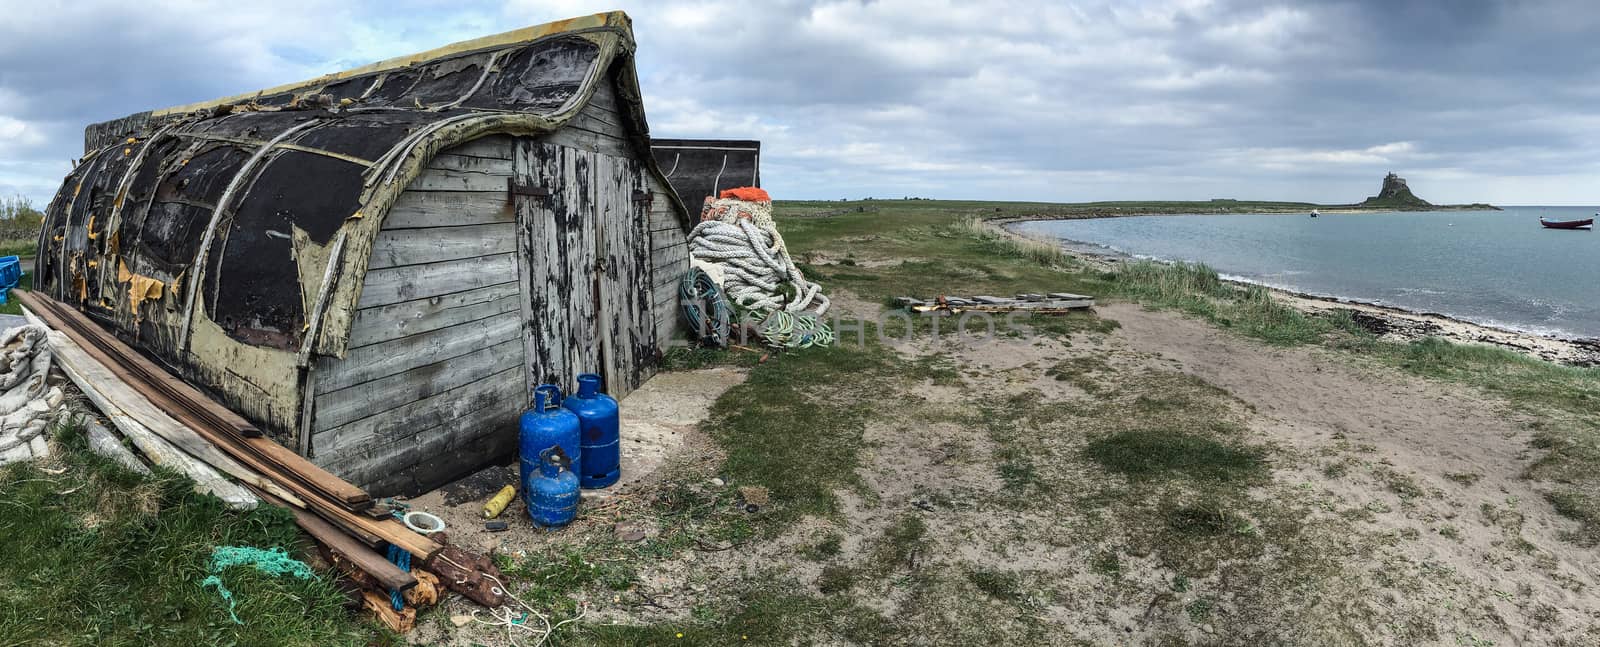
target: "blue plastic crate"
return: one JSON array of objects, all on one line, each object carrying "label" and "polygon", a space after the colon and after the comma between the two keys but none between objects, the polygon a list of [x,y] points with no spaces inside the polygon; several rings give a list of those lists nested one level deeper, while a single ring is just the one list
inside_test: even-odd
[{"label": "blue plastic crate", "polygon": [[19,256],[0,256],[0,305],[6,304],[9,300],[9,290],[17,286],[23,274]]},{"label": "blue plastic crate", "polygon": [[18,256],[13,255],[0,257],[0,289],[9,289],[17,286],[22,275],[20,260]]}]

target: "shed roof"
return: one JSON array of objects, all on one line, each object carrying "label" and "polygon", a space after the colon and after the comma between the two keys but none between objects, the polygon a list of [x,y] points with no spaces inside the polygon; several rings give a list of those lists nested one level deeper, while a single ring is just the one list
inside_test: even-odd
[{"label": "shed roof", "polygon": [[[558,129],[582,109],[602,81],[616,79],[619,106],[636,151],[651,173],[661,176],[650,159],[648,130],[633,63],[631,20],[619,11],[521,29],[264,90],[138,114],[89,126],[85,131],[86,156],[67,177],[48,209],[36,267],[42,288],[132,335],[139,336],[138,299],[121,294],[141,278],[162,281],[182,329],[141,341],[169,359],[190,352],[191,326],[204,317],[238,343],[296,353],[342,355],[373,240],[390,205],[436,154],[446,148],[490,134],[536,135]],[[116,290],[105,290],[89,277],[95,267],[117,267]],[[682,203],[674,205],[688,226]]]}]

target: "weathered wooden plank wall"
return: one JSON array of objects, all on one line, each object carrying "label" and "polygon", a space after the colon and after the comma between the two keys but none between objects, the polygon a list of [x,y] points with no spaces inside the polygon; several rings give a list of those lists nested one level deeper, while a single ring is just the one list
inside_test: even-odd
[{"label": "weathered wooden plank wall", "polygon": [[[598,371],[606,376],[608,390],[619,398],[653,374],[658,354],[679,331],[676,290],[688,263],[683,224],[663,186],[648,173],[623,124],[611,84],[603,83],[590,104],[567,127],[539,138],[487,137],[449,150],[436,157],[388,213],[375,242],[345,358],[318,360],[312,374],[311,452],[317,462],[379,494],[417,490],[509,453],[515,444],[517,416],[530,405],[532,387],[547,380],[570,386],[576,373]],[[550,191],[548,196],[511,195],[506,180]]]},{"label": "weathered wooden plank wall", "polygon": [[315,368],[311,450],[317,462],[377,493],[412,491],[504,454],[515,444],[515,419],[526,406],[521,394],[523,358],[515,216],[506,187],[511,174],[514,138],[498,136],[473,141],[438,155],[393,206],[377,236],[344,359],[322,358]]}]

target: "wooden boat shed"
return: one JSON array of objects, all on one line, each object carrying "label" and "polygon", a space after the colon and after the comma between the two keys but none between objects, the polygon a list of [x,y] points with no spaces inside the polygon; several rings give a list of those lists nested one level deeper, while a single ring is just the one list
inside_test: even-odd
[{"label": "wooden boat shed", "polygon": [[611,394],[621,397],[653,374],[659,354],[680,331],[675,288],[686,270],[689,215],[654,161],[633,59],[635,48],[629,17],[617,11],[512,31],[272,89],[120,118],[86,128],[85,153],[49,206],[37,252],[36,289],[72,306],[316,463],[377,495],[423,491],[489,462],[503,461],[515,446],[517,416],[529,406],[532,385],[549,380],[570,385],[578,372],[601,372]]},{"label": "wooden boat shed", "polygon": [[652,139],[652,150],[657,164],[691,213],[699,214],[706,198],[717,196],[721,190],[747,186],[760,187],[760,142],[751,140],[678,139]]}]

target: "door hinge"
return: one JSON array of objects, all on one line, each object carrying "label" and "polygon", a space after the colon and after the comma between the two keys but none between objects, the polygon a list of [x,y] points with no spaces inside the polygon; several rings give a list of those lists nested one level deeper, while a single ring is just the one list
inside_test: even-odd
[{"label": "door hinge", "polygon": [[647,209],[653,204],[653,193],[648,191],[636,190],[633,194],[633,202],[644,204]]},{"label": "door hinge", "polygon": [[507,178],[508,192],[514,196],[518,195],[545,198],[550,197],[551,193],[549,189],[545,187],[519,183],[513,178]]}]

